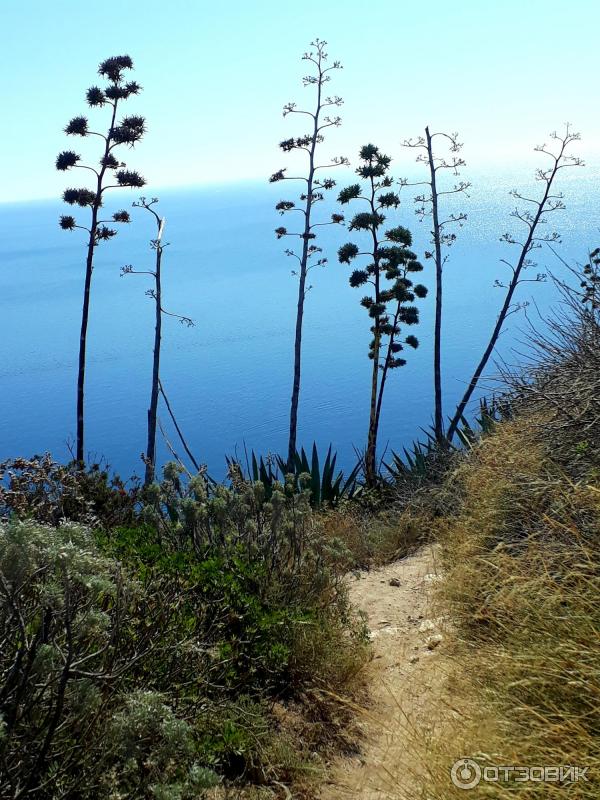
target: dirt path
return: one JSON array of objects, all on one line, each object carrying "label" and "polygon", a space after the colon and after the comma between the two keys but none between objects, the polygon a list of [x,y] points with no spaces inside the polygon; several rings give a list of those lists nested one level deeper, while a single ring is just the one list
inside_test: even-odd
[{"label": "dirt path", "polygon": [[414,555],[380,569],[364,573],[350,584],[352,602],[367,614],[375,654],[368,677],[372,700],[369,708],[361,713],[364,735],[360,756],[334,764],[329,780],[321,789],[320,800],[341,800],[345,798],[359,798],[363,800],[414,800],[415,776],[422,768],[414,754],[415,736],[408,732],[417,729],[419,741],[423,742],[435,721],[434,704],[444,679],[443,659],[444,643],[439,620],[432,619],[429,608],[431,589],[437,577],[435,551],[429,547]]}]

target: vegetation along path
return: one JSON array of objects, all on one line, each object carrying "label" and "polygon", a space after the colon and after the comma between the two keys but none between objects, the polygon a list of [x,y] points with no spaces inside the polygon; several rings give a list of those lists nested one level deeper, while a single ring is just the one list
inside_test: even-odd
[{"label": "vegetation along path", "polygon": [[334,765],[327,782],[321,789],[320,800],[339,800],[350,797],[373,800],[410,798],[425,766],[415,748],[415,741],[425,743],[436,715],[434,705],[439,702],[440,690],[444,682],[444,636],[441,630],[443,621],[433,617],[430,609],[431,591],[438,576],[435,549],[428,547],[413,555],[379,569],[363,573],[349,586],[353,605],[365,611],[373,644],[374,656],[369,668],[370,706],[359,713],[363,723],[364,738],[358,756],[344,759]]}]

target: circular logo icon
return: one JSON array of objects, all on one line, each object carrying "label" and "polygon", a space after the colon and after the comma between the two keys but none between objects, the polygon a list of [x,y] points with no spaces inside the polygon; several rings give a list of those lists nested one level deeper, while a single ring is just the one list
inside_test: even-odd
[{"label": "circular logo icon", "polygon": [[453,764],[451,771],[451,778],[453,783],[456,787],[464,790],[468,790],[477,786],[481,779],[481,768],[474,760],[467,758],[461,758]]}]

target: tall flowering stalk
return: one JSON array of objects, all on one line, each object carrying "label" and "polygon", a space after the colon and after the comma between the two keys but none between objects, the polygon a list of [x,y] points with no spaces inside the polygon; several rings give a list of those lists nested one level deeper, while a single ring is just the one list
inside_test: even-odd
[{"label": "tall flowering stalk", "polygon": [[156,229],[156,238],[151,240],[150,245],[155,256],[154,261],[154,269],[144,270],[135,270],[130,264],[122,267],[121,274],[141,274],[151,276],[154,285],[145,292],[154,302],[155,308],[155,327],[151,389],[149,406],[147,414],[147,444],[144,458],[145,464],[145,487],[154,482],[156,465],[156,441],[157,415],[159,396],[162,389],[160,378],[160,369],[163,315],[174,317],[189,327],[193,326],[193,322],[190,318],[169,312],[163,307],[162,260],[164,249],[167,245],[163,242],[163,235],[165,224],[165,219],[161,217],[154,208],[158,202],[157,198],[148,199],[141,197],[139,201],[132,204],[136,207],[144,209],[152,215]]},{"label": "tall flowering stalk", "polygon": [[373,486],[377,481],[376,454],[378,433],[385,387],[389,371],[404,366],[407,362],[403,355],[404,347],[418,348],[418,340],[413,334],[403,337],[402,326],[411,326],[419,323],[419,311],[413,304],[416,298],[424,298],[427,293],[426,287],[420,284],[415,285],[409,276],[424,269],[411,249],[412,239],[410,232],[403,226],[383,228],[387,214],[397,209],[401,202],[398,194],[389,188],[394,184],[389,172],[391,160],[389,156],[382,154],[376,146],[370,144],[361,148],[360,157],[361,163],[356,172],[366,183],[364,188],[358,183],[341,190],[338,200],[343,204],[358,201],[366,203],[366,209],[354,215],[348,226],[349,231],[357,231],[360,243],[350,242],[339,248],[338,257],[340,263],[350,264],[357,258],[366,259],[364,266],[352,272],[349,279],[351,287],[370,286],[371,292],[359,301],[370,317],[372,338],[369,349],[369,357],[373,362],[371,384],[369,422],[365,463],[365,477],[368,485]]},{"label": "tall flowering stalk", "polygon": [[140,92],[141,88],[137,82],[125,80],[126,71],[133,69],[132,59],[126,55],[109,58],[100,64],[97,73],[108,81],[104,88],[94,86],[88,89],[86,97],[88,105],[92,108],[108,107],[109,111],[109,123],[106,134],[92,129],[86,116],[73,117],[65,128],[66,135],[83,137],[96,136],[102,141],[100,160],[96,166],[81,163],[81,156],[71,150],[61,152],[56,159],[56,168],[61,171],[72,169],[83,169],[93,174],[93,188],[67,188],[63,194],[63,200],[70,205],[88,209],[90,216],[89,226],[78,224],[74,216],[61,215],[59,223],[63,230],[82,229],[88,233],[86,253],[84,290],[82,308],[77,381],[77,423],[76,458],[79,463],[84,463],[84,423],[86,353],[91,287],[95,248],[102,242],[113,238],[117,232],[115,228],[111,227],[113,223],[128,223],[130,219],[129,212],[122,210],[113,214],[110,220],[99,218],[105,192],[114,188],[138,188],[145,184],[144,178],[135,171],[128,170],[125,164],[116,157],[115,150],[121,146],[134,147],[142,138],[145,132],[145,119],[137,115],[126,116],[117,122],[117,110],[121,102]]},{"label": "tall flowering stalk", "polygon": [[532,269],[537,266],[533,254],[544,245],[551,245],[560,241],[560,235],[555,231],[548,232],[543,229],[551,215],[564,209],[563,194],[555,190],[555,182],[564,169],[583,166],[583,160],[569,152],[572,145],[580,140],[580,135],[572,131],[568,124],[563,134],[552,132],[550,145],[545,144],[536,146],[535,151],[545,156],[547,165],[536,170],[535,179],[540,188],[539,195],[532,197],[517,190],[511,192],[512,197],[523,206],[514,210],[510,215],[522,225],[522,235],[506,233],[500,239],[517,250],[515,260],[502,259],[502,263],[509,269],[509,276],[506,282],[496,280],[495,285],[505,291],[504,299],[488,342],[449,424],[446,440],[451,442],[464,418],[468,404],[494,351],[499,338],[508,317],[524,305],[515,301],[515,292],[522,283],[544,281],[546,277],[543,272],[530,276]]},{"label": "tall flowering stalk", "polygon": [[[416,161],[427,165],[429,177],[426,181],[409,182],[402,178],[401,186],[425,186],[423,193],[415,197],[416,213],[421,220],[431,218],[431,243],[434,249],[425,253],[425,257],[434,259],[436,279],[435,296],[434,349],[433,367],[434,383],[434,427],[436,442],[445,444],[442,375],[442,330],[444,269],[449,256],[448,250],[456,240],[455,227],[461,227],[468,217],[465,212],[446,212],[442,210],[444,200],[449,196],[466,193],[471,183],[456,179],[451,185],[442,180],[442,175],[449,172],[457,179],[466,163],[461,154],[462,144],[458,139],[458,133],[432,132],[426,127],[424,136],[406,140],[403,145],[419,151]],[[447,153],[436,151],[436,145],[445,146]]]},{"label": "tall flowering stalk", "polygon": [[306,175],[290,177],[283,168],[270,177],[270,183],[282,181],[300,181],[306,183],[306,188],[300,195],[300,206],[289,200],[281,200],[275,207],[282,214],[300,213],[302,225],[298,231],[292,232],[282,226],[275,230],[277,237],[298,237],[302,244],[298,252],[288,248],[285,254],[298,260],[299,269],[293,273],[299,278],[294,347],[294,366],[290,413],[287,465],[289,470],[293,472],[296,449],[298,412],[301,378],[302,341],[304,306],[307,292],[311,287],[307,285],[307,277],[310,269],[327,264],[327,259],[321,256],[322,249],[314,243],[316,236],[315,229],[320,226],[343,223],[343,215],[332,214],[328,221],[313,221],[313,207],[324,200],[324,193],[337,185],[333,178],[320,178],[320,170],[349,164],[345,157],[333,157],[329,163],[318,165],[316,157],[317,147],[324,141],[323,130],[332,127],[337,127],[342,123],[339,116],[322,116],[325,108],[342,106],[342,97],[323,95],[325,85],[330,81],[332,71],[341,69],[341,64],[336,61],[329,65],[325,41],[317,39],[310,44],[313,49],[301,57],[312,65],[314,73],[303,78],[303,85],[314,87],[316,91],[314,111],[298,109],[295,103],[288,103],[284,108],[283,115],[296,114],[310,117],[310,130],[306,135],[281,141],[280,148],[286,153],[305,151],[308,161]]}]

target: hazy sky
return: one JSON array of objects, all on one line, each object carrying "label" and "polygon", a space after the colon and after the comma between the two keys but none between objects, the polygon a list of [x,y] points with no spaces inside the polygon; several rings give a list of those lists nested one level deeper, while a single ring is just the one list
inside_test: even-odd
[{"label": "hazy sky", "polygon": [[[149,193],[161,187],[263,178],[286,163],[277,149],[278,140],[302,131],[297,120],[283,119],[280,110],[285,101],[310,102],[310,91],[300,84],[306,68],[299,58],[315,35],[328,40],[330,57],[341,60],[345,69],[336,75],[330,89],[344,97],[343,127],[330,132],[324,153],[355,155],[359,145],[372,140],[398,160],[411,160],[400,148],[402,138],[420,133],[425,125],[460,131],[469,164],[474,170],[488,162],[525,162],[535,166],[530,147],[545,140],[547,133],[569,120],[584,138],[580,154],[589,158],[600,152],[600,115],[597,47],[600,16],[599,0],[466,0],[418,2],[403,0],[305,0],[296,4],[275,1],[135,0],[95,4],[74,0],[0,0],[2,101],[0,201],[58,196],[70,179],[54,171],[55,153],[73,146],[86,153],[79,140],[70,143],[61,131],[69,118],[86,111],[85,90],[97,81],[97,64],[109,55],[130,53],[144,93],[125,104],[128,111],[143,113],[148,119],[148,137],[128,158],[128,166],[139,169],[150,181]],[[103,121],[106,111],[93,110],[89,116]]]}]

